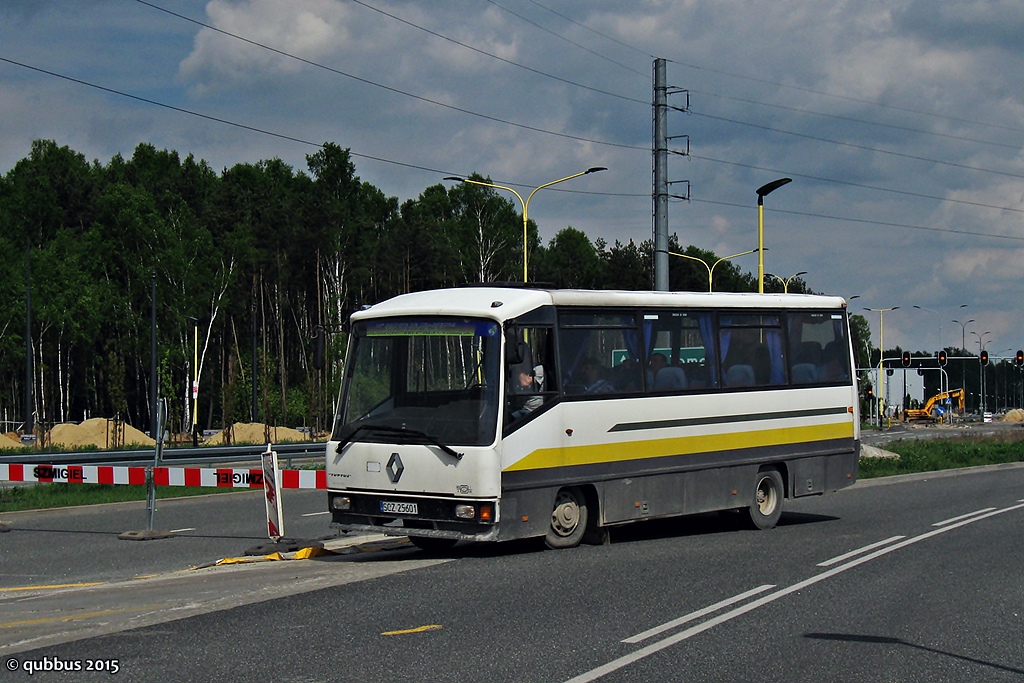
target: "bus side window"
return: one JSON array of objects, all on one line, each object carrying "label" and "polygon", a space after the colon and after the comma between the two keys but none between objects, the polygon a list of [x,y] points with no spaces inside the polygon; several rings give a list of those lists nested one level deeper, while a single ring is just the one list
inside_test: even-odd
[{"label": "bus side window", "polygon": [[550,328],[522,328],[516,336],[519,352],[518,362],[508,365],[506,373],[508,386],[507,399],[508,413],[514,421],[522,419],[542,406],[551,396],[556,383],[552,373],[547,372],[546,363],[550,363],[553,353],[551,346],[553,338]]}]

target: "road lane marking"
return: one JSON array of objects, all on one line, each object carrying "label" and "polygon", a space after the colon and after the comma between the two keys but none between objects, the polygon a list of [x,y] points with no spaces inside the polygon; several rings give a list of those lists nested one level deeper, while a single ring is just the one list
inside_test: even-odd
[{"label": "road lane marking", "polygon": [[1001,509],[996,509],[961,520],[874,551],[787,587],[769,594],[661,640],[570,679],[565,683],[589,683],[647,657],[670,647],[721,624],[782,598],[802,590],[827,579],[888,554],[917,543],[964,526],[998,515],[1024,508],[1024,500],[1015,505]]},{"label": "road lane marking", "polygon": [[942,521],[934,523],[932,526],[939,527],[973,517],[974,516],[995,510],[996,508],[991,507],[962,515]]},{"label": "road lane marking", "polygon": [[818,564],[817,567],[826,567],[837,564],[850,558],[888,544],[905,538],[906,536],[898,535],[863,547],[849,552]]},{"label": "road lane marking", "polygon": [[431,624],[409,629],[397,630],[383,632],[379,635],[386,636],[403,635],[417,633],[434,630],[439,630],[443,628],[441,625],[435,624]]},{"label": "road lane marking", "polygon": [[308,517],[325,515],[330,514],[330,511],[321,511],[323,512],[307,513],[300,515],[303,517]]},{"label": "road lane marking", "polygon": [[75,583],[27,586],[0,588],[0,592],[28,591],[39,590],[63,589],[70,588],[89,587],[103,584],[105,582],[86,582],[82,583]]},{"label": "road lane marking", "polygon": [[169,531],[169,533],[179,533],[196,530],[196,528],[192,527],[190,528],[184,528],[172,530]]},{"label": "road lane marking", "polygon": [[746,592],[724,600],[671,621],[621,641],[625,643],[634,644],[653,636],[672,629],[683,624],[719,610],[775,587],[774,585],[763,585]]},{"label": "road lane marking", "polygon": [[115,609],[67,615],[58,617],[47,617],[17,621],[0,623],[0,628],[14,628],[18,627],[77,621],[119,614],[137,612],[146,612],[166,608],[162,605],[147,605],[133,608]]}]

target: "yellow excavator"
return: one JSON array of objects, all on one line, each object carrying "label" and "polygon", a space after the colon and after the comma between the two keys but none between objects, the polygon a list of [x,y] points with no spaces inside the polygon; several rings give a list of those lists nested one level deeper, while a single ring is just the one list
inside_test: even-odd
[{"label": "yellow excavator", "polygon": [[931,397],[921,409],[908,409],[904,411],[904,419],[908,421],[913,420],[936,420],[940,418],[945,410],[943,407],[947,399],[955,402],[957,412],[963,413],[965,401],[965,393],[963,388],[942,392]]}]

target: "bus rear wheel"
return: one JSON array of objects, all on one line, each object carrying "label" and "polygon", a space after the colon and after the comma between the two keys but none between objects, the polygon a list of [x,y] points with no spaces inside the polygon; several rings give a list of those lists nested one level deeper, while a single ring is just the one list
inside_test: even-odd
[{"label": "bus rear wheel", "polygon": [[784,489],[781,474],[776,470],[761,470],[757,475],[754,496],[749,507],[749,514],[751,523],[754,528],[763,530],[773,528],[777,523],[781,515],[783,505]]},{"label": "bus rear wheel", "polygon": [[551,521],[545,537],[545,544],[551,549],[571,548],[579,545],[586,531],[588,523],[588,510],[585,497],[582,491],[578,487],[560,489],[555,498],[551,515]]}]

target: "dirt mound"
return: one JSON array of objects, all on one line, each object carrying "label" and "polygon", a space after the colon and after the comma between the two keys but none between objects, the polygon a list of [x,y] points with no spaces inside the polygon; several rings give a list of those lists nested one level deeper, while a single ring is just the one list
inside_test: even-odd
[{"label": "dirt mound", "polygon": [[[268,442],[267,424],[259,423],[235,423],[229,428],[231,432],[230,444],[264,444]],[[291,428],[270,426],[269,431],[269,443],[297,442],[308,441],[308,436],[302,432]],[[201,445],[224,445],[226,440],[223,432],[218,432],[205,441]]]},{"label": "dirt mound", "polygon": [[5,450],[10,450],[22,448],[24,447],[17,438],[13,438],[6,434],[0,434],[0,451]]},{"label": "dirt mound", "polygon": [[1004,422],[1019,423],[1024,422],[1024,410],[1017,408],[1009,411],[1003,416],[1002,421]]},{"label": "dirt mound", "polygon": [[105,418],[94,418],[78,424],[58,424],[50,432],[48,442],[56,446],[72,448],[88,446],[92,446],[102,449],[113,448],[119,440],[121,446],[155,446],[155,441],[144,433],[130,425],[122,423],[123,439],[115,439],[114,422]]}]

